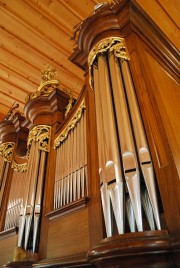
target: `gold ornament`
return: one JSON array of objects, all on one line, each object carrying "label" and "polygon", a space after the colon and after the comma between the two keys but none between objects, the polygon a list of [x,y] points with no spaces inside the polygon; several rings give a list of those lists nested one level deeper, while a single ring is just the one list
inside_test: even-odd
[{"label": "gold ornament", "polygon": [[68,124],[65,128],[60,134],[54,141],[54,149],[55,149],[63,143],[63,141],[67,138],[70,131],[75,128],[77,124],[80,120],[82,116],[84,109],[86,108],[84,100],[83,100],[80,105],[77,111],[72,118]]},{"label": "gold ornament", "polygon": [[110,53],[114,53],[115,56],[119,58],[122,58],[126,60],[130,60],[129,54],[127,50],[124,38],[116,37],[110,37],[112,38],[107,38],[102,40],[95,45],[90,52],[88,57],[89,73],[89,81],[91,88],[93,88],[93,84],[92,67],[93,64],[98,55],[101,54],[108,52]]},{"label": "gold ornament", "polygon": [[12,157],[15,143],[11,142],[6,142],[8,143],[4,143],[0,144],[0,156],[1,154],[4,159],[4,161],[9,162],[13,161],[12,160]]},{"label": "gold ornament", "polygon": [[48,152],[49,152],[50,146],[50,137],[51,127],[46,125],[39,125],[37,126],[36,126],[30,131],[27,144],[29,146],[31,145],[32,141],[38,142],[39,144],[38,148],[41,150]]}]

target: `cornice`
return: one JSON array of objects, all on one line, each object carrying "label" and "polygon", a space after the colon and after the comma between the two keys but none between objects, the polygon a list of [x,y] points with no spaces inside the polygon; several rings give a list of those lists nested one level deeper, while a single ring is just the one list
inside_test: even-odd
[{"label": "cornice", "polygon": [[89,52],[94,45],[100,40],[111,36],[115,36],[124,38],[132,32],[134,32],[138,34],[140,38],[144,40],[153,49],[157,51],[159,56],[166,59],[167,63],[172,70],[177,74],[179,73],[179,54],[176,48],[168,39],[165,35],[160,29],[137,3],[136,1],[132,0],[125,0],[114,6],[107,6],[95,14],[90,17],[84,22],[82,23],[80,31],[76,50],[74,52],[69,59],[75,64],[85,70],[87,66],[87,59]]}]

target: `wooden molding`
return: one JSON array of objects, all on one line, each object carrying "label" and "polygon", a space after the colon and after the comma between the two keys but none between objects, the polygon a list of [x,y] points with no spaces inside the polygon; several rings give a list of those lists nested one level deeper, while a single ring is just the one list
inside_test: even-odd
[{"label": "wooden molding", "polygon": [[158,51],[161,56],[161,58],[167,61],[168,67],[169,65],[178,76],[179,72],[179,60],[178,62],[179,55],[178,51],[175,46],[171,43],[165,35],[160,29],[137,3],[136,1],[123,0],[116,6],[107,6],[101,11],[96,13],[90,17],[83,23],[79,34],[78,45],[73,54],[69,58],[73,63],[85,70],[87,63],[87,58],[91,48],[96,43],[100,40],[107,37],[114,36],[125,37],[132,31],[139,33],[144,40],[149,43],[150,46]]},{"label": "wooden molding", "polygon": [[18,229],[19,228],[15,227],[1,232],[0,233],[0,240],[3,240],[9,237],[16,235],[18,233]]},{"label": "wooden molding", "polygon": [[62,122],[64,118],[65,108],[67,106],[69,97],[66,93],[63,92],[58,89],[54,89],[48,96],[39,96],[33,99],[29,100],[26,104],[24,108],[24,112],[27,119],[35,125],[42,124],[44,124],[51,125],[53,121],[52,119],[53,115],[56,111],[59,111],[60,115],[59,116],[61,122]]},{"label": "wooden molding", "polygon": [[47,216],[49,220],[53,220],[57,218],[59,218],[66,215],[70,215],[71,214],[87,207],[87,202],[88,204],[89,198],[87,197],[83,197],[85,198],[82,198],[78,200],[64,206],[45,215],[46,216]]},{"label": "wooden molding", "polygon": [[143,232],[127,234],[120,235],[105,239],[101,241],[101,243],[90,252],[88,254],[88,258],[89,262],[99,267],[104,267],[108,268],[113,267],[139,267],[137,268],[146,267],[151,267],[154,265],[159,268],[164,267],[180,267],[175,265],[180,265],[178,258],[174,259],[174,253],[177,258],[179,252],[175,246],[173,250],[172,244],[179,243],[180,236],[172,237],[168,235],[167,231],[149,231],[147,232]]},{"label": "wooden molding", "polygon": [[33,264],[33,267],[43,268],[46,267],[60,268],[61,267],[70,267],[87,268],[95,268],[95,266],[91,264],[87,261],[86,254],[87,254],[85,251],[84,253],[77,255],[70,256],[61,258],[47,259],[45,259],[37,263]]}]

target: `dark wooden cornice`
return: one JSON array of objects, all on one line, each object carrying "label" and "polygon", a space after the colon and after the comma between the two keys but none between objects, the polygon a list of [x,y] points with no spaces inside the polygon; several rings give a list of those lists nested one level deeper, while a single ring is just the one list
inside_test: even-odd
[{"label": "dark wooden cornice", "polygon": [[21,127],[22,124],[25,119],[20,113],[16,113],[13,117],[12,119],[4,120],[0,123],[0,138],[2,143],[7,142],[17,142],[18,136],[21,131],[22,133],[22,129],[26,129]]},{"label": "dark wooden cornice", "polygon": [[94,45],[100,40],[107,37],[114,36],[126,37],[129,33],[133,31],[135,32],[156,51],[161,58],[165,58],[170,68],[178,75],[179,73],[179,55],[178,51],[162,32],[159,28],[137,3],[136,1],[132,0],[123,0],[117,6],[108,5],[104,8],[87,19],[82,25],[79,34],[77,47],[73,54],[68,59],[78,66],[85,70],[87,65],[87,59],[89,52]]},{"label": "dark wooden cornice", "polygon": [[25,115],[29,122],[30,122],[34,125],[42,124],[51,125],[53,121],[52,118],[55,112],[59,112],[59,117],[62,123],[64,117],[65,109],[68,103],[69,97],[65,92],[61,91],[57,88],[52,91],[48,96],[40,96],[36,98],[29,100],[26,104],[24,108],[24,111]]},{"label": "dark wooden cornice", "polygon": [[[112,36],[112,35],[117,36],[123,36],[128,33],[121,32],[129,22],[129,11],[128,13],[129,5],[129,0],[123,0],[117,5],[108,5],[98,11],[93,15],[83,22],[79,34],[77,47],[73,54],[70,56],[69,60],[80,67],[85,70],[86,69],[88,53],[95,43],[104,38]],[[121,14],[121,20],[120,22],[116,14]]]},{"label": "dark wooden cornice", "polygon": [[101,243],[90,252],[89,251],[88,258],[89,262],[99,267],[105,267],[109,268],[118,266],[119,267],[136,267],[140,268],[151,267],[154,265],[157,267],[177,267],[176,264],[179,263],[178,258],[179,249],[177,250],[179,243],[179,236],[169,236],[167,231],[150,231],[146,232],[132,233],[127,234],[119,235],[104,239]]}]

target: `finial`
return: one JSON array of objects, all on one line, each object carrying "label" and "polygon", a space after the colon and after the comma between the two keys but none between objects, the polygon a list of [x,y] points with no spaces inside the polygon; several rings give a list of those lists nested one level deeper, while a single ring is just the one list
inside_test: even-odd
[{"label": "finial", "polygon": [[12,105],[4,119],[5,121],[13,119],[14,113],[15,115],[14,110],[19,107],[19,104],[16,102],[14,102],[13,105]]},{"label": "finial", "polygon": [[41,83],[44,83],[46,81],[52,80],[56,77],[57,77],[58,74],[56,69],[55,69],[51,66],[48,64],[47,65],[46,63],[45,68],[44,70],[41,70],[42,78],[43,82]]}]

